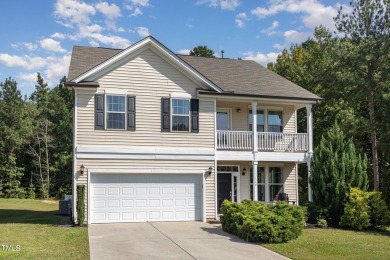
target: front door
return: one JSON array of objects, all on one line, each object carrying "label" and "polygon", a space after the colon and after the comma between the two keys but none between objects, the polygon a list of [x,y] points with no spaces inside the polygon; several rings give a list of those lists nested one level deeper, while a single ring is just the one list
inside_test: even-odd
[{"label": "front door", "polygon": [[231,201],[232,199],[232,174],[230,173],[216,173],[218,174],[217,179],[217,190],[218,212],[220,215],[220,208],[222,204],[222,202],[226,199]]}]

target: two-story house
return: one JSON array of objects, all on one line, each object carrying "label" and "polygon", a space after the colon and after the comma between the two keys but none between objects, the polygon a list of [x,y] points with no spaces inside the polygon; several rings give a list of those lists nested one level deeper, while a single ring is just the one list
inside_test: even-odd
[{"label": "two-story house", "polygon": [[[298,203],[298,164],[303,163],[309,164],[312,152],[312,105],[319,101],[319,97],[270,71],[253,61],[176,55],[153,37],[148,37],[123,50],[92,47],[74,47],[72,55],[67,85],[74,90],[74,139],[73,212],[75,216],[75,185],[82,184],[87,186],[86,205],[87,223],[208,220],[218,218],[219,208],[224,199],[238,202],[249,199],[271,203],[277,199],[280,193],[287,194],[291,203]],[[297,133],[297,113],[298,109],[306,109],[308,117],[308,133]]]}]

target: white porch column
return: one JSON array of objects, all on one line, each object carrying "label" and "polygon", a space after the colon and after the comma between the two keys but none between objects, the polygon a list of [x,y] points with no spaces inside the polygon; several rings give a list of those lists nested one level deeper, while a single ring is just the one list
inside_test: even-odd
[{"label": "white porch column", "polygon": [[[306,105],[307,115],[307,123],[308,143],[308,154],[309,156],[307,164],[308,168],[308,180],[310,180],[311,172],[311,163],[313,152],[313,120],[312,105],[310,104],[308,105]],[[313,197],[312,190],[310,183],[308,183],[308,198],[311,203],[313,201]]]},{"label": "white porch column", "polygon": [[264,169],[265,171],[265,190],[264,188],[265,194],[265,203],[269,203],[270,201],[270,193],[269,176],[269,167],[267,164]]},{"label": "white porch column", "polygon": [[313,202],[313,194],[311,186],[309,180],[310,180],[311,172],[311,162],[309,162],[307,163],[308,169],[308,198],[309,202]]},{"label": "white porch column", "polygon": [[253,151],[256,152],[258,151],[257,132],[257,103],[258,102],[254,101],[252,103],[252,123],[253,141]]},{"label": "white porch column", "polygon": [[306,105],[307,115],[307,124],[308,142],[308,153],[311,154],[313,153],[313,120],[312,105],[310,104],[308,105]]},{"label": "white porch column", "polygon": [[258,201],[258,184],[257,167],[258,163],[257,161],[253,161],[253,201]]}]

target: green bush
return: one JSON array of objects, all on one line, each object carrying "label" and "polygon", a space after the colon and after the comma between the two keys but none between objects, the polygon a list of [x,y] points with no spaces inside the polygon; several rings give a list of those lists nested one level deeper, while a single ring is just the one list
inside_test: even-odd
[{"label": "green bush", "polygon": [[308,202],[307,207],[307,221],[310,223],[316,224],[321,219],[326,219],[328,216],[328,210],[319,206],[316,205],[312,202]]},{"label": "green bush", "polygon": [[351,188],[349,193],[347,195],[347,202],[344,209],[344,213],[341,218],[340,223],[341,226],[350,227],[350,228],[360,230],[368,228],[370,225],[370,208],[368,205],[368,193],[361,190],[357,188]]},{"label": "green bush", "polygon": [[279,202],[274,205],[265,205],[261,203],[248,200],[245,200],[241,203],[235,203],[225,200],[222,205],[221,210],[222,214],[221,219],[222,226],[225,231],[236,235],[248,241],[254,242],[275,243],[286,242],[297,237],[302,233],[305,222],[303,210],[298,206],[293,206],[283,202]]},{"label": "green bush", "polygon": [[85,218],[85,185],[77,185],[77,203],[76,207],[77,213],[77,221],[79,225],[83,225]]},{"label": "green bush", "polygon": [[322,228],[327,228],[328,226],[327,221],[324,219],[319,219],[316,225],[317,227]]},{"label": "green bush", "polygon": [[387,225],[390,223],[390,213],[389,211],[386,203],[382,197],[382,193],[378,192],[369,192],[368,195],[368,205],[370,208],[370,223],[372,227],[378,229],[382,229]]}]

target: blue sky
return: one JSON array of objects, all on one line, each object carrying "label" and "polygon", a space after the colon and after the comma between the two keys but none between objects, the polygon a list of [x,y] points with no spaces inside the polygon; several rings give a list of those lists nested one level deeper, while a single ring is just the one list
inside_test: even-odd
[{"label": "blue sky", "polygon": [[293,43],[300,43],[312,35],[313,29],[321,24],[334,31],[333,19],[340,5],[348,6],[348,1],[290,0],[259,1],[251,0],[99,0],[41,0],[37,1],[23,0],[1,0],[0,5],[0,25],[0,81],[3,82],[7,77],[11,77],[17,81],[23,94],[30,94],[34,89],[36,75],[39,71],[51,87],[57,85],[60,78],[68,73],[72,47],[76,45],[124,48],[148,35],[153,36],[174,52],[184,54],[197,45],[206,45],[220,55],[221,50],[225,51],[224,57],[235,58],[252,59],[264,65],[274,60],[284,47],[288,47]]}]

